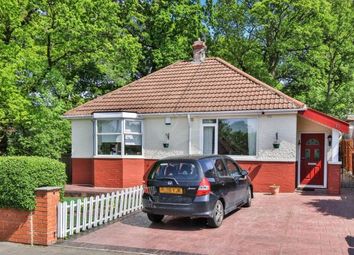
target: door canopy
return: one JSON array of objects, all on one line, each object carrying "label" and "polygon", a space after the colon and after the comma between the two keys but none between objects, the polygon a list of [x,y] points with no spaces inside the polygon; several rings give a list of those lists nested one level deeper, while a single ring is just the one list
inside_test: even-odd
[{"label": "door canopy", "polygon": [[349,125],[348,123],[328,115],[310,108],[306,110],[299,112],[299,116],[300,115],[305,118],[321,124],[327,127],[335,129],[341,132],[346,134],[349,133]]}]

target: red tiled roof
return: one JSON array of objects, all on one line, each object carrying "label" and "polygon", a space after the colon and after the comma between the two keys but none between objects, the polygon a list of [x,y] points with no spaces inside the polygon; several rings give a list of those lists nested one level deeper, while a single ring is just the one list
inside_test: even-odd
[{"label": "red tiled roof", "polygon": [[89,115],[95,112],[114,112],[159,113],[194,112],[209,112],[232,111],[257,110],[296,109],[304,108],[304,104],[292,98],[236,68],[222,59],[216,58],[208,58],[202,63],[196,63],[185,61],[177,62],[144,77],[125,86],[88,102],[65,113],[65,116],[72,116]]}]

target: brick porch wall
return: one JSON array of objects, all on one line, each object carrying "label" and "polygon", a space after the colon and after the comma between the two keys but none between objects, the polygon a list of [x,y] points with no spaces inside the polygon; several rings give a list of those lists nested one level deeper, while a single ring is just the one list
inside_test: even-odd
[{"label": "brick porch wall", "polygon": [[61,188],[47,187],[45,188],[41,188],[36,191],[36,207],[33,212],[15,209],[13,208],[0,208],[0,241],[5,241],[28,244],[49,245],[55,243],[57,239],[56,235],[57,219],[57,212],[56,208],[60,198],[59,189]]}]

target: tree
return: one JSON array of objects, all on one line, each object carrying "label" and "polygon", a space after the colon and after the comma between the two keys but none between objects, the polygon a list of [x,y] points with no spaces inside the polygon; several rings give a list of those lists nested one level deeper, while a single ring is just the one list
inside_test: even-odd
[{"label": "tree", "polygon": [[353,1],[323,0],[306,1],[302,0],[246,0],[240,1],[222,0],[215,2],[209,0],[205,9],[207,23],[212,35],[209,39],[210,53],[224,58],[259,79],[282,90],[291,95],[318,109],[341,117],[352,110],[353,90],[353,72],[352,59],[353,43],[351,35],[351,28],[353,24]]},{"label": "tree", "polygon": [[137,77],[141,77],[158,69],[179,60],[189,60],[191,57],[191,46],[198,37],[202,37],[208,32],[203,24],[203,10],[198,0],[184,0],[176,1],[172,0],[140,1],[130,1],[122,1],[124,8],[129,14],[123,12],[121,18],[125,17],[127,28],[133,36],[137,37],[142,47],[143,59],[139,65]]},{"label": "tree", "polygon": [[[120,5],[112,1],[104,0],[85,0],[71,1],[67,0],[53,1],[36,1],[30,0],[18,2],[13,0],[9,1],[0,0],[0,49],[2,53],[0,57],[0,66],[5,68],[0,77],[1,89],[7,92],[0,96],[17,98],[10,103],[15,103],[15,107],[9,108],[8,99],[0,105],[1,154],[24,154],[45,155],[58,158],[62,152],[69,151],[70,139],[69,123],[60,117],[65,111],[87,100],[119,87],[131,80],[136,72],[138,62],[141,57],[140,44],[125,28],[121,20],[117,18],[122,10]],[[7,113],[10,109],[14,117],[10,122]],[[27,116],[26,120],[19,118],[23,115]]]}]

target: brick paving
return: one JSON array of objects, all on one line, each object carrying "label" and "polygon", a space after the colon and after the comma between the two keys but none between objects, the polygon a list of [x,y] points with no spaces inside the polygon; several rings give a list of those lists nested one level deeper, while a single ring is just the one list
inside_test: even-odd
[{"label": "brick paving", "polygon": [[95,248],[104,248],[115,250],[161,254],[187,253],[192,254],[309,254],[354,254],[354,193],[344,189],[342,196],[329,196],[325,194],[310,192],[281,194],[273,196],[257,192],[251,208],[243,208],[226,217],[222,226],[217,229],[212,229],[205,226],[203,220],[197,219],[166,217],[163,224],[151,224],[143,212],[124,218],[123,220],[64,242],[64,245],[69,246]]}]

